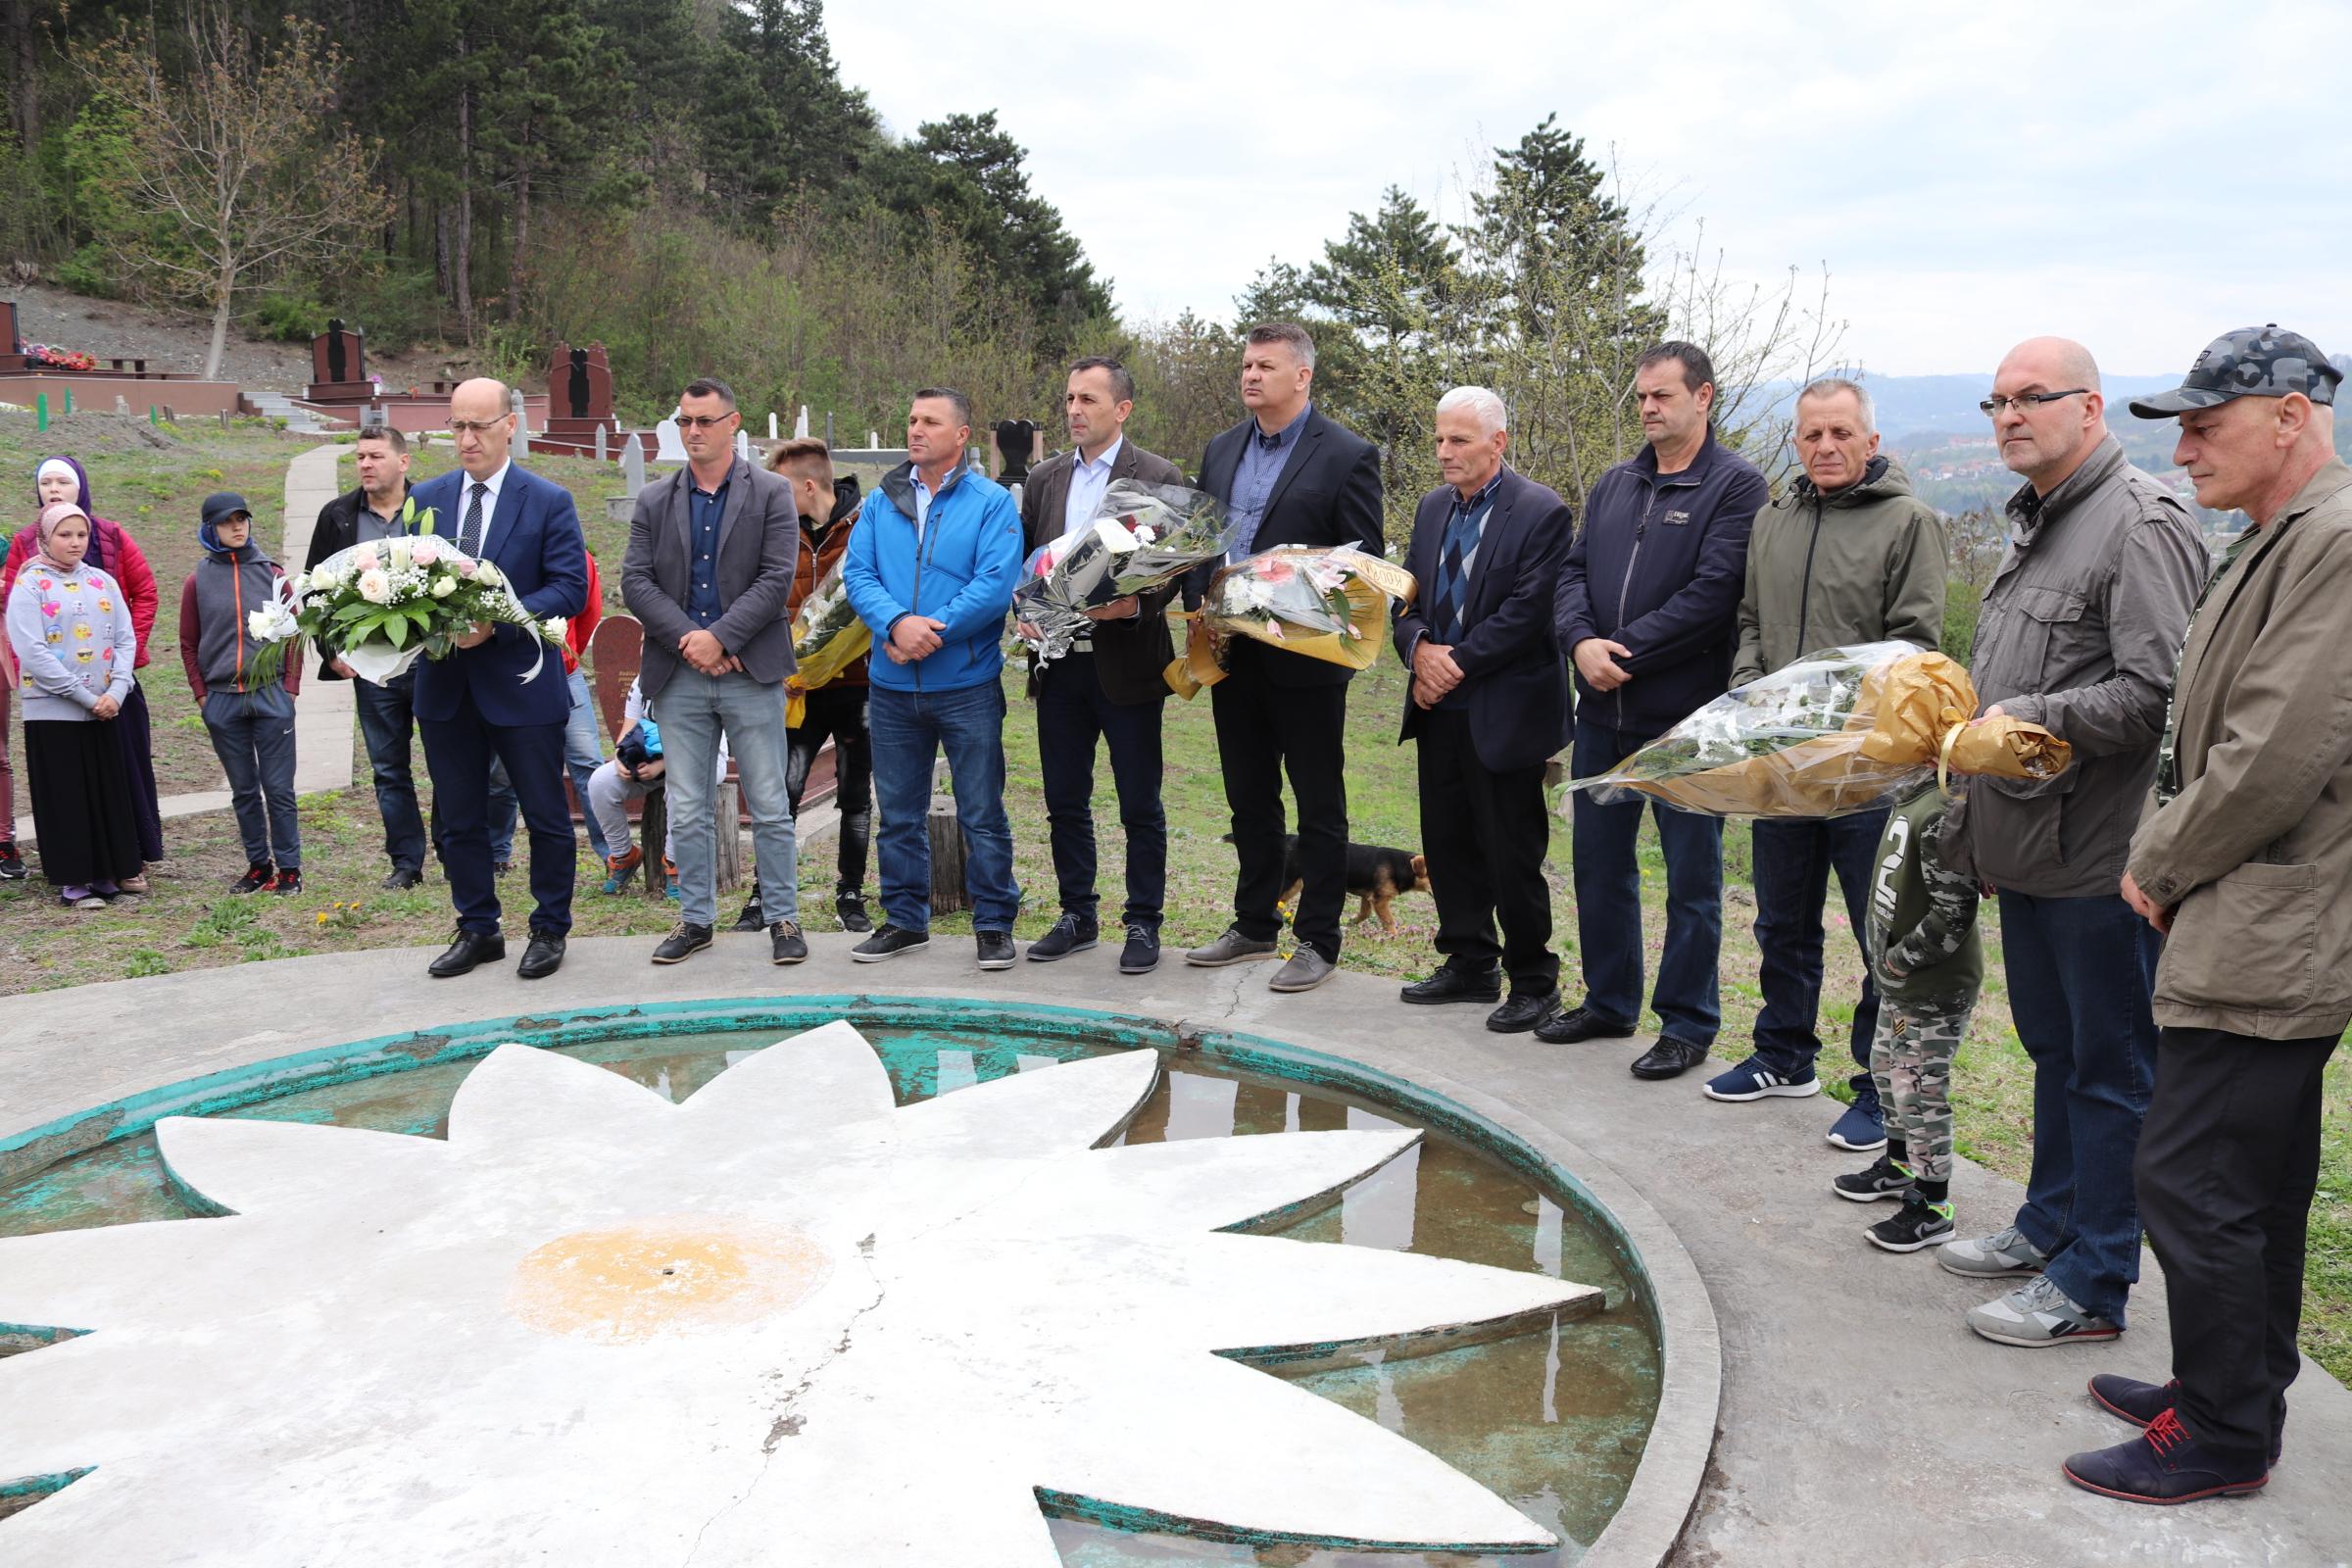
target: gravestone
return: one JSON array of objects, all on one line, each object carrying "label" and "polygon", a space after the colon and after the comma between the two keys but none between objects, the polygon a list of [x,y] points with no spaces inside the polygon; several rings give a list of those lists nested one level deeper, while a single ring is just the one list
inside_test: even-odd
[{"label": "gravestone", "polygon": [[1033,420],[999,420],[994,431],[994,448],[998,460],[996,476],[1005,485],[1025,481],[1036,452],[1040,427]]},{"label": "gravestone", "polygon": [[808,405],[801,405],[797,416],[794,433],[796,439],[807,439],[810,433],[809,413]]},{"label": "gravestone", "polygon": [[609,458],[607,430],[605,424],[599,423],[596,428],[596,442],[595,457],[600,464]]},{"label": "gravestone", "polygon": [[775,414],[771,411],[767,416],[768,435],[769,440],[774,442],[778,437],[778,421]]},{"label": "gravestone", "polygon": [[13,301],[0,301],[0,371],[16,371],[27,368],[28,365],[19,333],[17,304]]},{"label": "gravestone", "polygon": [[735,448],[737,456],[748,461],[751,455],[750,439],[748,433],[738,427],[735,442]]},{"label": "gravestone", "polygon": [[688,457],[682,443],[677,422],[674,416],[665,416],[656,427],[657,441],[656,462],[685,463]]},{"label": "gravestone", "polygon": [[127,416],[130,411],[127,399],[124,395],[118,393],[116,400],[116,412],[118,416]]},{"label": "gravestone", "polygon": [[641,444],[634,439],[628,439],[623,446],[621,462],[624,487],[631,501],[647,482],[644,453]]},{"label": "gravestone", "polygon": [[521,388],[514,387],[510,389],[510,411],[515,418],[514,452],[515,459],[527,459],[530,451],[530,434],[526,402]]},{"label": "gravestone", "polygon": [[612,381],[606,348],[601,342],[577,349],[560,341],[552,351],[547,380],[550,398],[547,435],[586,442],[595,424],[614,422]]},{"label": "gravestone", "polygon": [[363,404],[372,401],[377,394],[365,367],[364,333],[348,327],[341,318],[329,319],[326,331],[314,338],[312,348],[314,381],[306,389],[304,401],[320,404]]}]

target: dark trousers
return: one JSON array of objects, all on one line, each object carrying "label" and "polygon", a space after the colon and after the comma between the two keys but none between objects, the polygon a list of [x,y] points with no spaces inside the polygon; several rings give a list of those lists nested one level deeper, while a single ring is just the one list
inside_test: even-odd
[{"label": "dark trousers", "polygon": [[422,871],[425,852],[425,829],[413,775],[412,751],[414,671],[410,671],[386,686],[356,678],[352,683],[363,739],[369,760],[375,798],[385,830],[385,853],[396,870]]},{"label": "dark trousers", "polygon": [[1336,964],[1340,953],[1348,838],[1344,747],[1348,686],[1274,687],[1246,665],[1210,688],[1213,717],[1239,867],[1234,903],[1235,928],[1251,941],[1273,940],[1282,928],[1277,906],[1285,890],[1286,825],[1281,786],[1286,769],[1298,812],[1298,851],[1303,885],[1292,926],[1298,940]]},{"label": "dark trousers", "polygon": [[[1660,1034],[1705,1049],[1712,1045],[1721,1022],[1718,972],[1722,925],[1722,820],[1642,799],[1604,806],[1589,791],[1578,791],[1572,803],[1572,861],[1586,1007],[1603,1019],[1632,1028],[1641,1016],[1644,944],[1641,876],[1637,848],[1645,803],[1655,819],[1667,874],[1666,928],[1652,1006],[1660,1021]],[[1578,778],[1606,772],[1646,743],[1649,739],[1578,719],[1575,728],[1573,770]]]},{"label": "dark trousers", "polygon": [[295,790],[296,751],[293,697],[274,681],[247,694],[224,688],[208,691],[200,710],[228,784],[247,864],[298,871],[302,857]]},{"label": "dark trousers", "polygon": [[1129,706],[1112,702],[1103,692],[1092,654],[1072,654],[1045,666],[1035,688],[1037,739],[1060,909],[1086,923],[1098,920],[1097,847],[1091,807],[1098,738],[1107,744],[1125,844],[1125,923],[1159,927],[1164,903],[1167,834],[1162,799],[1162,704],[1154,700]]},{"label": "dark trousers", "polygon": [[561,936],[569,932],[577,851],[563,786],[564,724],[560,721],[537,725],[496,726],[483,719],[466,691],[453,719],[419,719],[435,800],[435,815],[440,848],[460,929],[488,934],[499,932],[502,911],[490,858],[489,777],[492,760],[503,762],[517,796],[530,843],[530,885],[535,906],[529,921],[531,931]]},{"label": "dark trousers", "polygon": [[1544,762],[1497,773],[1478,760],[1467,710],[1436,707],[1421,713],[1417,758],[1422,844],[1440,922],[1435,947],[1451,964],[1485,973],[1500,961],[1514,993],[1538,997],[1557,990],[1558,959],[1549,947],[1552,929],[1549,884],[1543,871],[1550,825],[1544,799]]},{"label": "dark trousers", "polygon": [[2296,1342],[2303,1292],[2307,1222],[2320,1161],[2323,1073],[2336,1039],[2263,1040],[2212,1030],[2162,1029],[2156,1082],[2135,1158],[2140,1212],[2166,1280],[2179,1417],[2200,1442],[2248,1459],[2267,1455],[2274,1420],[2300,1366]]},{"label": "dark trousers", "polygon": [[829,737],[834,745],[836,788],[835,804],[840,814],[837,896],[860,892],[867,867],[872,829],[872,756],[866,716],[867,687],[833,684],[807,692],[802,724],[788,732],[787,790],[791,813],[798,818],[812,762]]},{"label": "dark trousers", "polygon": [[[1757,915],[1753,928],[1759,951],[1763,1004],[1754,1031],[1754,1056],[1785,1076],[1800,1078],[1811,1069],[1822,1048],[1816,1029],[1824,970],[1824,914],[1830,873],[1836,872],[1857,950],[1865,948],[1868,900],[1878,845],[1889,813],[1884,809],[1828,819],[1756,819],[1750,836]],[[1862,988],[1853,1016],[1849,1050],[1858,1069],[1849,1079],[1859,1106],[1876,1107],[1879,1098],[1868,1066],[1879,1004],[1865,950]]]},{"label": "dark trousers", "polygon": [[2156,1069],[2157,1038],[2150,1002],[2160,940],[2120,897],[2038,898],[2003,891],[1998,898],[2011,1017],[2034,1069],[2034,1148],[2025,1202],[2015,1219],[2023,1235],[2049,1258],[2045,1273],[2071,1299],[2099,1315],[2124,1322],[2129,1289],[2138,1279],[2140,1226],[2132,1187],[2133,1158]]}]

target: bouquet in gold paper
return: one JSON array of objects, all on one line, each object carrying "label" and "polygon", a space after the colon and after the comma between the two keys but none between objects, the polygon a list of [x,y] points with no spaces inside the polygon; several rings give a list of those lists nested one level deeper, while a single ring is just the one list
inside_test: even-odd
[{"label": "bouquet in gold paper", "polygon": [[1402,567],[1350,546],[1332,548],[1281,547],[1253,555],[1215,573],[1204,599],[1201,620],[1210,632],[1250,637],[1280,649],[1357,669],[1368,667],[1384,643],[1392,601],[1409,601],[1415,591],[1414,579]]},{"label": "bouquet in gold paper", "polygon": [[806,711],[805,693],[829,683],[871,649],[871,631],[851,607],[843,578],[842,558],[837,558],[811,585],[793,619],[793,646],[796,669],[787,679],[787,727],[798,728]]},{"label": "bouquet in gold paper", "polygon": [[1893,641],[1815,651],[1781,670],[1718,698],[1606,773],[1570,782],[1568,790],[1592,789],[1606,804],[1646,795],[1687,810],[1722,816],[1834,817],[1888,807],[1928,780],[1974,774],[2034,780],[2054,777],[2071,763],[2071,747],[2040,726],[2005,716],[1972,723],[1979,700],[1964,668],[1944,656]]}]

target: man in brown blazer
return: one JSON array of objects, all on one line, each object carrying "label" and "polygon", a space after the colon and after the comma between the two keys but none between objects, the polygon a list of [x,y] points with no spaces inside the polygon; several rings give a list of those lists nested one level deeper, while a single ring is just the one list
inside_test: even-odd
[{"label": "man in brown blazer", "polygon": [[[1170,693],[1162,672],[1175,656],[1164,612],[1175,586],[1125,598],[1089,612],[1095,627],[1065,656],[1031,671],[1042,777],[1061,910],[1054,927],[1027,949],[1030,959],[1047,962],[1098,946],[1097,851],[1091,806],[1097,738],[1107,742],[1126,842],[1126,939],[1120,961],[1121,973],[1146,974],[1158,963],[1166,856],[1166,827],[1160,793],[1162,702]],[[1184,477],[1173,464],[1127,441],[1122,429],[1133,409],[1134,378],[1117,360],[1094,356],[1076,362],[1068,375],[1064,409],[1072,447],[1032,470],[1021,494],[1027,551],[1089,525],[1112,481],[1181,486]]]}]

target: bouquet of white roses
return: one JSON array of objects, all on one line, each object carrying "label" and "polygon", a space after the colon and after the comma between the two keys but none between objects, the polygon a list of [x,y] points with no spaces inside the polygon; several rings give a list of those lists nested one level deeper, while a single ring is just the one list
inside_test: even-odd
[{"label": "bouquet of white roses", "polygon": [[797,668],[787,679],[787,728],[798,728],[805,714],[805,693],[829,683],[871,648],[871,630],[850,605],[842,570],[844,558],[837,558],[814,582],[795,614],[793,624],[793,650]]},{"label": "bouquet of white roses", "polygon": [[1093,625],[1084,612],[1165,586],[1200,564],[1224,557],[1238,537],[1216,499],[1186,487],[1120,479],[1109,484],[1090,525],[1041,546],[1029,559],[1024,580],[1012,596],[1015,616],[1041,663],[1061,656]]},{"label": "bouquet of white roses", "polygon": [[[536,618],[523,605],[495,564],[465,557],[432,535],[429,508],[419,519],[426,532],[360,544],[335,553],[310,571],[286,579],[283,599],[248,614],[249,631],[263,645],[255,664],[258,678],[269,680],[296,638],[316,639],[325,657],[342,659],[358,676],[381,685],[406,672],[419,657],[442,659],[476,624],[511,624],[526,628],[545,644],[561,648],[566,625],[562,617]],[[545,646],[539,662],[522,680],[534,678],[547,663]]]}]

